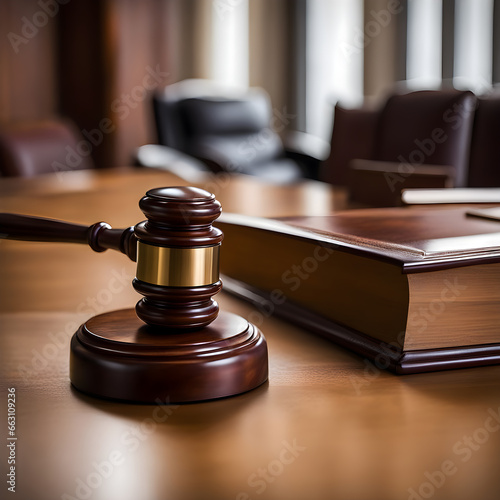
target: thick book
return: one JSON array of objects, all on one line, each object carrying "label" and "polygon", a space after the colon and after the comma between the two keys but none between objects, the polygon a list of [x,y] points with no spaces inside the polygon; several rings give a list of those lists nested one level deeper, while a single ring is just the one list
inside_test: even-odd
[{"label": "thick book", "polygon": [[309,330],[319,333],[368,358],[381,367],[401,373],[410,373],[500,363],[500,227],[496,221],[468,216],[466,208],[440,209],[418,208],[389,208],[346,211],[329,216],[286,218],[273,220],[229,214],[224,214],[217,224],[225,233],[221,254],[221,268],[225,289],[254,303],[263,314],[278,314]]}]

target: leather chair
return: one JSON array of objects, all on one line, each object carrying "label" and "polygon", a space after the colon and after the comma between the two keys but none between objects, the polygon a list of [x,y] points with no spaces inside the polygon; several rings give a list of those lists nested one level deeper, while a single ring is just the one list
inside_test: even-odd
[{"label": "leather chair", "polygon": [[479,98],[475,115],[472,140],[469,169],[468,182],[468,187],[500,187],[500,92]]},{"label": "leather chair", "polygon": [[387,101],[380,114],[375,139],[373,154],[370,160],[362,160],[353,161],[349,180],[351,200],[366,204],[382,206],[400,204],[401,189],[410,188],[429,188],[462,187],[467,185],[469,158],[476,101],[475,97],[470,91],[447,90],[421,91],[393,95]]},{"label": "leather chair", "polygon": [[331,147],[329,156],[321,165],[319,169],[319,180],[338,186],[346,186],[349,181],[349,172],[351,161],[358,158],[365,159],[372,159],[375,143],[375,139],[380,112],[379,106],[365,106],[358,108],[348,109],[336,104],[334,112],[334,120],[331,139]]},{"label": "leather chair", "polygon": [[93,161],[90,156],[91,148],[81,135],[73,123],[66,120],[48,120],[36,122],[24,123],[0,127],[0,175],[8,177],[30,177],[48,173],[95,168]]},{"label": "leather chair", "polygon": [[[290,183],[305,177],[315,177],[321,160],[325,157],[329,147],[322,141],[305,139],[299,134],[295,134],[295,148],[286,148],[277,132],[273,130],[273,113],[270,101],[266,92],[258,88],[239,90],[225,88],[206,80],[186,80],[169,86],[153,97],[153,107],[159,144],[172,148],[200,160],[214,172],[226,172],[239,173],[257,176],[276,183]],[[276,123],[284,128],[285,123]]]}]

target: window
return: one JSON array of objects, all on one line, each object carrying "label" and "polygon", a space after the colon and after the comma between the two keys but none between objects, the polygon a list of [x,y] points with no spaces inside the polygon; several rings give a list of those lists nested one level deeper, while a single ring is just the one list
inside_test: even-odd
[{"label": "window", "polygon": [[455,48],[454,85],[460,88],[469,88],[479,93],[483,92],[491,86],[492,79],[493,23],[493,0],[455,0]]},{"label": "window", "polygon": [[408,0],[407,41],[407,62],[406,66],[408,83],[416,87],[432,87],[437,86],[441,83],[442,67],[442,0]]},{"label": "window", "polygon": [[363,0],[307,0],[306,27],[306,128],[307,132],[329,140],[332,121],[332,107],[338,99],[349,105],[358,105],[363,99]]}]

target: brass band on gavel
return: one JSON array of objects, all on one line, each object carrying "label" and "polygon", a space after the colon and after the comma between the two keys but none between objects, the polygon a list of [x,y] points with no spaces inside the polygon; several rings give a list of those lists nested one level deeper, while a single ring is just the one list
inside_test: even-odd
[{"label": "brass band on gavel", "polygon": [[219,279],[219,255],[220,245],[189,248],[174,248],[154,246],[138,240],[137,253],[137,279],[147,283],[163,286],[184,287],[202,286],[216,283]]}]

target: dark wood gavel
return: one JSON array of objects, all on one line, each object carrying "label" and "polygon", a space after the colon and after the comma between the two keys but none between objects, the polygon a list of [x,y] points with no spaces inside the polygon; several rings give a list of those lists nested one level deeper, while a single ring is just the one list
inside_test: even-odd
[{"label": "dark wood gavel", "polygon": [[194,329],[209,325],[218,315],[218,303],[211,298],[223,287],[219,278],[219,249],[223,236],[221,231],[211,225],[221,213],[221,205],[212,194],[201,189],[190,187],[153,188],[140,200],[139,205],[147,220],[127,229],[112,229],[108,223],[98,222],[88,227],[55,220],[12,214],[0,214],[0,238],[34,241],[80,243],[87,244],[97,253],[110,249],[120,251],[137,263],[136,277],[132,282],[135,290],[145,297],[136,304],[136,314],[148,325],[177,329]]},{"label": "dark wood gavel", "polygon": [[9,214],[0,214],[0,233],[3,238],[40,241],[86,243],[98,253],[110,248],[120,251],[138,264],[133,286],[143,297],[134,308],[108,312],[92,317],[82,324],[72,337],[70,348],[70,380],[77,389],[91,395],[134,402],[190,402],[229,396],[253,389],[268,379],[268,360],[266,340],[258,328],[240,316],[219,310],[218,304],[211,298],[223,287],[219,277],[219,250],[223,236],[221,231],[211,225],[221,213],[221,206],[212,193],[193,187],[169,187],[149,190],[138,204],[148,220],[126,229],[113,229],[102,221],[88,227],[59,221]]}]

